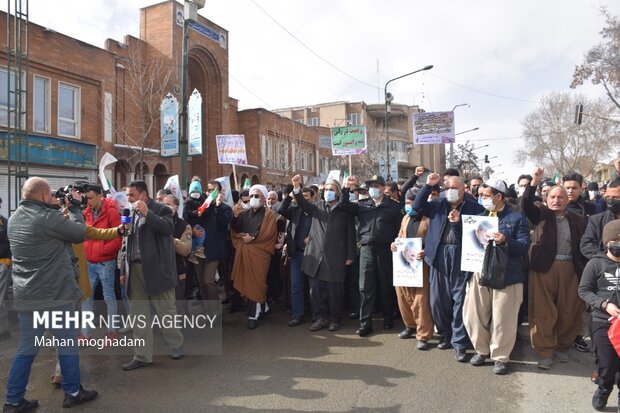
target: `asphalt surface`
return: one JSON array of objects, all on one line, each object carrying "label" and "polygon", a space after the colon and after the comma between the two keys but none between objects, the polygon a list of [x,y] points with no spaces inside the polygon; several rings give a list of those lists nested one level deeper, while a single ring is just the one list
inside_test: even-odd
[{"label": "asphalt surface", "polygon": [[[130,358],[126,356],[82,356],[81,361],[82,382],[85,388],[98,390],[101,396],[95,401],[73,409],[78,411],[101,412],[211,412],[238,413],[261,412],[490,412],[593,412],[590,402],[595,387],[590,381],[593,355],[570,350],[571,363],[554,365],[549,372],[536,369],[535,357],[529,348],[526,325],[521,327],[510,374],[500,377],[492,374],[492,363],[477,367],[455,361],[453,350],[437,350],[435,339],[431,350],[424,352],[415,349],[415,339],[403,340],[396,337],[403,324],[398,322],[393,330],[382,330],[380,320],[375,322],[375,334],[365,338],[355,336],[356,321],[346,320],[341,330],[334,333],[324,330],[314,333],[309,331],[309,321],[291,329],[287,324],[290,315],[277,306],[255,330],[248,330],[243,313],[229,314],[224,310],[222,354],[210,356],[187,356],[177,361],[160,355],[151,366],[127,372],[119,367]],[[49,384],[55,362],[53,350],[45,349],[34,362],[26,397],[40,400],[39,412],[61,412],[63,393]],[[14,327],[12,339],[0,343],[0,364],[1,398],[5,396],[5,385],[19,332]],[[613,393],[607,411],[616,411],[616,392]]]}]

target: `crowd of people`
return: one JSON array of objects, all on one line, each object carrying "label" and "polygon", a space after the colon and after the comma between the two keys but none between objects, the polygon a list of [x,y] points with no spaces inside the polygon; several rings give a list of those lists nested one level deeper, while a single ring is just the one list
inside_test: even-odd
[{"label": "crowd of people", "polygon": [[[276,191],[259,184],[226,194],[220,181],[193,178],[184,200],[164,188],[151,195],[144,181],[133,181],[124,189],[131,209],[123,210],[96,185],[56,201],[46,180],[34,177],[25,181],[20,205],[8,221],[0,215],[0,301],[4,301],[12,272],[13,300],[23,334],[8,378],[5,411],[22,412],[34,409],[39,403],[24,398],[32,363],[38,351],[32,338],[42,332],[32,327],[32,310],[71,309],[81,300],[82,309],[90,311],[99,285],[110,320],[117,313],[171,315],[188,311],[181,303],[185,299],[221,300],[231,313],[245,308],[248,328],[254,330],[278,304],[292,314],[288,326],[295,328],[307,322],[311,331],[339,331],[346,316],[359,322],[356,334],[364,338],[376,331],[373,319],[382,321],[382,330],[393,330],[396,320],[401,318],[405,328],[394,335],[401,339],[415,338],[418,351],[453,349],[456,361],[482,367],[490,359],[495,375],[508,374],[519,325],[527,320],[532,348],[538,356],[537,368],[549,370],[555,362],[569,362],[568,350],[595,351],[597,389],[591,402],[597,411],[604,408],[620,368],[620,360],[608,336],[609,318],[620,316],[620,178],[599,186],[576,173],[568,173],[559,183],[547,178],[541,168],[518,178],[514,187],[497,178],[462,178],[457,170],[448,169],[441,176],[420,166],[410,178],[394,183],[376,175],[362,181],[353,176],[305,187],[299,174]],[[484,234],[491,245],[501,246],[507,255],[501,286],[489,287],[480,282],[484,273],[462,271],[463,219],[467,215],[497,217],[498,227]],[[57,347],[59,364],[52,380],[65,391],[64,408],[94,400],[98,393],[80,387],[78,346]],[[411,252],[411,260],[422,266],[422,286],[393,286],[393,258],[397,238],[421,238],[423,249]],[[138,326],[118,328],[109,322],[106,337],[113,339],[127,333],[147,344],[134,347],[134,357],[121,368],[132,371],[153,363],[153,329]],[[173,359],[183,358],[183,331],[173,328],[161,330]],[[69,339],[89,340],[91,329],[56,328],[51,333]],[[7,314],[0,302],[0,339],[10,337]],[[592,336],[592,345],[583,339]]]}]

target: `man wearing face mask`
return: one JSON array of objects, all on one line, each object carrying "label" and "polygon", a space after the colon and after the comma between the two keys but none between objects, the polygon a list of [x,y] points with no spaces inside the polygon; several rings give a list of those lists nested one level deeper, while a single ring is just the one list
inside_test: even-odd
[{"label": "man wearing face mask", "polygon": [[338,202],[341,195],[340,185],[337,181],[329,180],[325,183],[323,195],[324,199],[314,203],[309,203],[301,194],[301,175],[295,175],[292,180],[294,188],[293,193],[299,207],[311,220],[309,240],[304,252],[301,267],[302,272],[309,277],[311,307],[315,321],[310,328],[312,332],[328,327],[330,332],[339,330],[342,317],[344,301],[344,284],[346,273],[346,267],[353,264],[355,256],[355,229],[353,217],[339,207]]},{"label": "man wearing face mask", "polygon": [[236,251],[232,273],[233,286],[247,301],[248,328],[253,329],[257,327],[257,321],[262,314],[268,312],[269,308],[266,302],[267,286],[266,280],[271,258],[274,252],[277,234],[276,220],[275,215],[271,210],[265,207],[265,202],[268,195],[267,189],[262,185],[255,185],[250,188],[249,195],[250,199],[249,203],[250,209],[243,209],[238,205],[233,208],[232,231],[231,238]]},{"label": "man wearing face mask", "polygon": [[523,299],[523,285],[526,275],[523,264],[530,242],[529,225],[524,214],[515,207],[507,205],[504,198],[507,189],[503,180],[491,179],[482,185],[478,191],[482,204],[486,211],[483,215],[498,217],[498,231],[489,234],[498,245],[506,245],[508,249],[508,259],[507,270],[504,277],[505,284],[503,289],[493,289],[479,285],[480,273],[475,272],[468,282],[463,311],[464,323],[476,353],[469,362],[475,366],[482,366],[489,357],[494,361],[494,373],[500,375],[506,374],[508,361],[516,340],[517,334],[519,308]]},{"label": "man wearing face mask", "polygon": [[361,302],[360,309],[360,327],[355,333],[362,337],[367,336],[373,332],[372,317],[376,299],[380,299],[383,316],[383,328],[392,330],[396,299],[393,284],[392,259],[390,246],[397,234],[402,216],[400,203],[395,201],[384,195],[385,187],[385,181],[383,177],[376,175],[366,182],[371,200],[355,203],[349,202],[349,188],[343,188],[341,199],[341,208],[351,214],[359,217],[360,269],[359,281]]},{"label": "man wearing face mask", "polygon": [[479,176],[477,176],[470,179],[470,189],[473,196],[477,199],[478,199],[479,195],[478,191],[483,183],[483,179]]},{"label": "man wearing face mask", "polygon": [[599,186],[597,182],[590,182],[587,186],[588,200],[592,203],[598,206],[600,211],[605,211],[607,206],[605,200],[605,199],[599,190]]},{"label": "man wearing face mask", "polygon": [[581,241],[580,248],[582,253],[586,258],[591,259],[595,256],[606,251],[606,247],[602,240],[603,229],[606,224],[616,219],[620,219],[620,177],[609,184],[605,196],[607,207],[606,211],[598,214],[593,215],[589,218],[587,227]]},{"label": "man wearing face mask", "polygon": [[601,411],[605,408],[610,395],[616,382],[616,376],[620,370],[620,359],[609,338],[610,317],[620,317],[620,296],[618,280],[620,276],[620,220],[614,220],[604,225],[602,238],[606,251],[599,253],[589,261],[584,270],[578,289],[579,297],[592,307],[591,315],[593,331],[592,336],[596,355],[598,372],[597,387],[592,399],[592,404],[595,410]]},{"label": "man wearing face mask", "polygon": [[456,361],[466,362],[466,349],[471,346],[462,318],[464,295],[469,274],[460,270],[462,236],[461,215],[478,215],[485,210],[476,200],[465,199],[465,190],[464,183],[460,177],[452,176],[445,180],[445,195],[430,202],[428,200],[434,186],[438,184],[440,179],[439,174],[433,173],[427,177],[426,183],[417,195],[413,207],[418,214],[429,217],[429,229],[426,237],[425,260],[430,267],[430,302],[433,319],[441,337],[438,348],[443,349],[454,347]]},{"label": "man wearing face mask", "polygon": [[530,185],[526,188],[521,201],[521,207],[529,220],[535,227],[529,253],[530,270],[529,275],[529,308],[528,312],[532,347],[539,357],[537,368],[549,370],[555,360],[565,363],[570,361],[567,352],[571,348],[582,325],[581,319],[585,304],[577,297],[577,288],[586,260],[580,251],[580,241],[585,230],[587,221],[584,217],[567,210],[568,196],[566,189],[560,186],[552,187],[547,196],[547,206],[534,202],[533,195],[543,176],[543,168],[536,168]]},{"label": "man wearing face mask", "polygon": [[[423,266],[423,287],[395,287],[399,309],[405,326],[404,330],[399,333],[398,338],[407,339],[416,336],[417,341],[416,348],[423,351],[429,349],[428,341],[433,337],[433,324],[430,306],[429,266],[424,261]],[[405,215],[402,220],[398,236],[400,238],[413,238],[420,237],[424,241],[428,228],[428,218],[418,215],[413,208],[414,195],[409,195],[405,201]],[[424,250],[418,252],[416,259],[421,261],[424,257]],[[397,248],[396,243],[391,243],[391,251],[396,252]]]}]

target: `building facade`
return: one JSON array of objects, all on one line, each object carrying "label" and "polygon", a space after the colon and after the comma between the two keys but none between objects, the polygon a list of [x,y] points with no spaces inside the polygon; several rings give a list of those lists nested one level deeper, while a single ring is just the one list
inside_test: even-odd
[{"label": "building facade", "polygon": [[[351,157],[351,170],[352,174],[365,177],[378,173],[385,177],[389,176],[395,180],[409,177],[414,171],[416,166],[421,165],[433,171],[443,171],[446,166],[444,145],[413,145],[413,115],[422,110],[417,106],[410,106],[392,103],[388,115],[388,127],[386,132],[384,104],[368,104],[364,102],[346,102],[342,101],[308,106],[277,109],[274,112],[306,125],[319,126],[328,128],[348,126],[366,126],[368,154]],[[341,159],[339,163],[344,171],[348,169],[348,159]],[[389,141],[390,172],[387,171],[387,145]]]},{"label": "building facade", "polygon": [[[102,49],[30,22],[21,26],[28,40],[25,64],[16,69],[10,50],[15,48],[10,26],[0,32],[0,195],[12,211],[17,207],[18,197],[8,187],[19,187],[11,162],[27,163],[27,176],[45,176],[55,188],[69,184],[76,180],[98,181],[97,168],[101,158],[107,151],[119,160],[105,172],[108,178],[118,190],[134,179],[144,179],[152,192],[161,188],[170,175],[181,174],[181,157],[162,157],[160,106],[163,98],[168,94],[180,103],[182,94],[182,47],[184,28],[183,5],[171,0],[140,9],[140,37],[126,36],[123,42],[108,39]],[[238,100],[229,96],[228,31],[200,15],[196,21],[188,21],[188,57],[186,91],[188,98],[195,89],[202,97],[202,154],[187,157],[186,166],[187,178],[198,174],[203,180],[229,175],[234,186],[233,166],[219,164],[215,135],[245,134],[248,165],[235,166],[238,183],[247,176],[253,182],[269,183],[276,186],[290,181],[293,174],[302,173],[309,180],[320,180],[321,169],[333,162],[330,152],[319,148],[319,136],[329,133],[325,129],[303,125],[261,109],[238,112]],[[21,126],[25,134],[24,140],[14,140],[11,125],[16,126],[14,97],[16,92],[23,91],[24,100],[19,108],[23,113]],[[7,14],[0,11],[0,21],[7,21]],[[20,87],[15,86],[16,79],[22,79]]]}]

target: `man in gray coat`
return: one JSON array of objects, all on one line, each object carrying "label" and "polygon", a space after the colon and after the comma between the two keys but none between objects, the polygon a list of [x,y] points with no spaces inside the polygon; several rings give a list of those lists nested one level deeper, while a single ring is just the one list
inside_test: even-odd
[{"label": "man in gray coat", "polygon": [[345,211],[338,208],[341,191],[340,186],[337,181],[331,180],[327,181],[324,188],[323,199],[313,203],[308,202],[303,196],[301,190],[301,175],[295,175],[292,180],[294,188],[293,193],[300,208],[312,218],[312,222],[309,235],[309,241],[305,248],[301,271],[309,276],[311,307],[315,321],[310,328],[311,331],[317,331],[329,326],[329,331],[337,331],[340,327],[344,303],[344,284],[346,273],[346,267],[353,264],[355,257],[356,247],[354,218]]},{"label": "man in gray coat", "polygon": [[[75,277],[72,249],[72,243],[82,243],[86,238],[86,228],[79,206],[68,204],[67,219],[59,209],[51,208],[52,198],[49,183],[42,178],[31,177],[23,185],[21,203],[8,222],[8,234],[13,256],[13,308],[17,310],[21,331],[21,338],[9,374],[4,412],[26,412],[38,407],[38,401],[24,399],[32,364],[42,344],[46,327],[34,319],[35,311],[40,316],[51,318],[58,315],[57,311],[74,312],[76,303],[82,295]],[[63,407],[70,407],[90,401],[97,397],[97,392],[83,389],[80,384],[79,355],[75,328],[65,325],[60,328],[50,327],[51,337],[56,347],[63,377],[62,386],[65,393]],[[73,196],[79,205],[81,198],[77,192],[72,192]]]},{"label": "man in gray coat", "polygon": [[[176,316],[175,289],[177,282],[176,262],[173,246],[173,237],[174,227],[172,210],[165,205],[157,203],[149,197],[147,185],[142,181],[132,181],[127,188],[128,200],[133,206],[132,226],[127,238],[127,293],[129,300],[129,311],[131,316],[151,318],[150,307],[153,307],[159,320],[166,316]],[[153,353],[153,332],[149,321],[146,325],[138,323],[133,325],[134,343],[134,358],[121,367],[125,370],[133,370],[151,364]],[[183,355],[183,336],[179,328],[162,328],[163,337],[172,350],[171,358],[180,359]],[[140,347],[141,342],[146,344]]]}]

